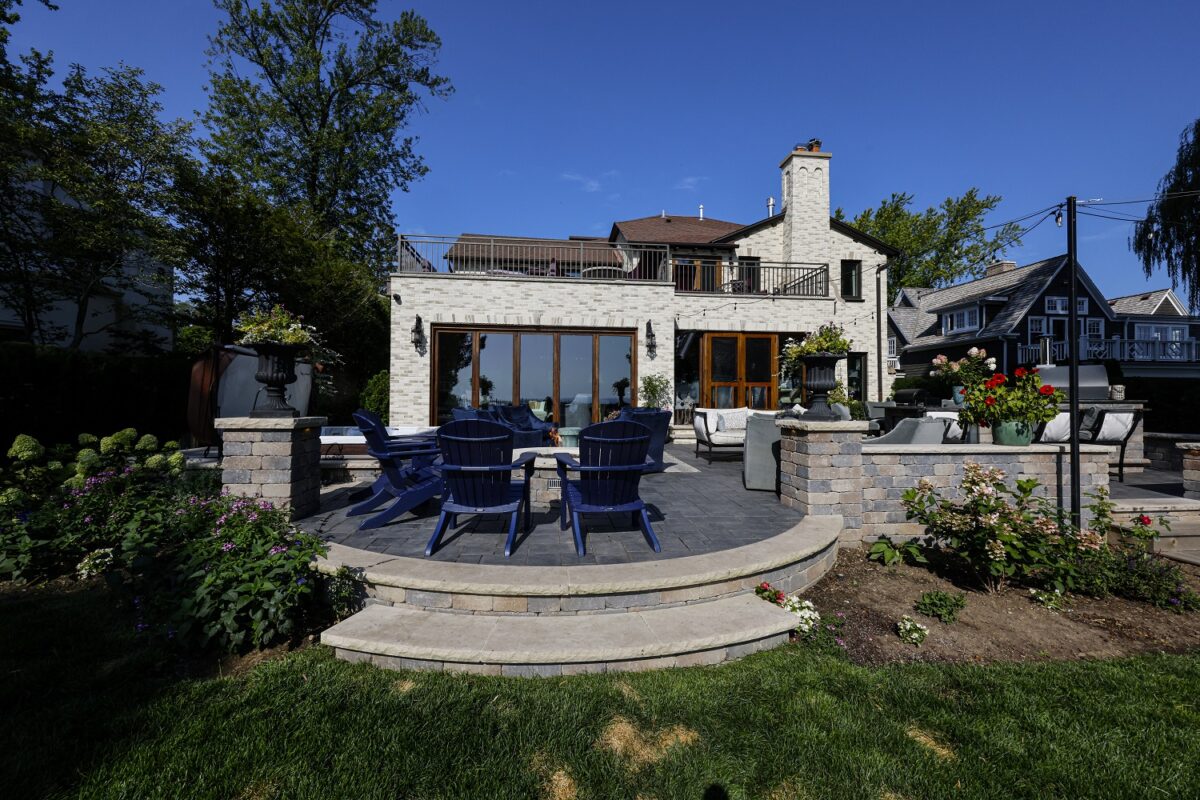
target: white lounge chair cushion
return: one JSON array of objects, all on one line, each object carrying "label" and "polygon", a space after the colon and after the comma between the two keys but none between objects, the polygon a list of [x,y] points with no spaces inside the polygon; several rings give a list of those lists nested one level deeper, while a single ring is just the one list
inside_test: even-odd
[{"label": "white lounge chair cushion", "polygon": [[1109,412],[1104,415],[1104,420],[1096,440],[1098,442],[1120,442],[1129,432],[1133,423],[1133,412]]},{"label": "white lounge chair cushion", "polygon": [[743,428],[735,431],[721,431],[712,433],[710,439],[711,443],[715,445],[721,445],[744,444],[746,432]]},{"label": "white lounge chair cushion", "polygon": [[720,431],[745,431],[747,415],[749,409],[743,407],[732,409],[724,409],[720,412],[722,424],[718,427]]},{"label": "white lounge chair cushion", "polygon": [[1069,412],[1060,412],[1056,417],[1045,426],[1043,433],[1039,441],[1045,443],[1059,443],[1069,441],[1070,435],[1070,416]]}]

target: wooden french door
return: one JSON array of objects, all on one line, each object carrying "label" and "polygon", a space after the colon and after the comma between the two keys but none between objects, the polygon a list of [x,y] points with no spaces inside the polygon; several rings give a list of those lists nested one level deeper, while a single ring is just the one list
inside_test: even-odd
[{"label": "wooden french door", "polygon": [[705,333],[701,346],[701,380],[704,406],[715,408],[732,408],[744,406],[765,410],[774,410],[778,402],[778,337],[773,334],[726,333]]}]

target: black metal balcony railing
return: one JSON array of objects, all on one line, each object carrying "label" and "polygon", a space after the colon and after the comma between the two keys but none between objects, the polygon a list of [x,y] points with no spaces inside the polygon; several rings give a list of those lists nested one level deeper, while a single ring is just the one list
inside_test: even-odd
[{"label": "black metal balcony railing", "polygon": [[[1122,339],[1118,338],[1106,339],[1082,338],[1079,343],[1082,360],[1095,361],[1113,360],[1123,362],[1200,362],[1200,348],[1196,340]],[[1018,360],[1023,363],[1038,363],[1041,359],[1040,345],[1018,345]],[[1070,342],[1060,340],[1051,343],[1052,355],[1055,361],[1067,361],[1070,357]]]},{"label": "black metal balcony railing", "polygon": [[587,240],[549,240],[500,238],[467,234],[460,236],[400,236],[397,270],[403,273],[419,272],[469,274],[506,278],[540,278],[659,282],[672,284],[679,293],[753,294],[810,297],[828,297],[828,264],[775,262],[675,252],[668,245]]}]

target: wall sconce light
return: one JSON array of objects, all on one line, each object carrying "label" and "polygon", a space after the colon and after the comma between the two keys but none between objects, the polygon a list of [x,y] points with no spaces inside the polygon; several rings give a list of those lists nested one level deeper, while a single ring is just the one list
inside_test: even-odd
[{"label": "wall sconce light", "polygon": [[402,296],[398,293],[391,293],[391,299],[398,305],[402,305]]},{"label": "wall sconce light", "polygon": [[646,324],[646,346],[648,357],[652,359],[656,357],[657,349],[656,335],[653,330],[652,324],[649,319]]},{"label": "wall sconce light", "polygon": [[411,335],[410,339],[413,346],[420,355],[425,355],[427,348],[427,342],[422,321],[421,316],[417,315],[413,326],[411,330]]}]

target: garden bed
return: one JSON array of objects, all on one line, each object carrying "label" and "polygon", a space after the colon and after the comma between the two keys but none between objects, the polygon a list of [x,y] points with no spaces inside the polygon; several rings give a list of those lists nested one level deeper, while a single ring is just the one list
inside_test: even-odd
[{"label": "garden bed", "polygon": [[[1105,598],[1071,597],[1066,611],[1051,611],[1034,600],[1027,589],[1013,586],[992,594],[957,585],[926,567],[898,564],[888,568],[866,559],[866,550],[850,549],[840,551],[837,564],[818,585],[804,595],[827,618],[839,612],[846,615],[839,635],[852,662],[867,665],[912,661],[972,663],[1109,658],[1152,652],[1181,653],[1200,648],[1200,613],[1174,611],[1116,597]],[[967,594],[966,607],[950,626],[916,612],[913,607],[923,593],[936,590]],[[901,641],[896,632],[896,621],[907,614],[930,629],[927,638],[918,648]],[[1200,591],[1200,567],[1181,565],[1188,587]]]}]

